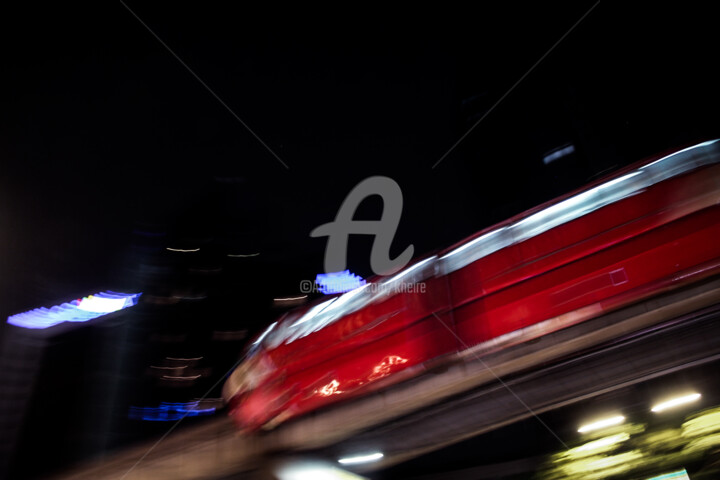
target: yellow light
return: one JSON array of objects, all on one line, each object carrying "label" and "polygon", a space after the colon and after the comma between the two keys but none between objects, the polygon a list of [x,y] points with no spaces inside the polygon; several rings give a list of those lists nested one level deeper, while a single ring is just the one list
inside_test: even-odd
[{"label": "yellow light", "polygon": [[609,417],[581,426],[578,430],[579,433],[583,433],[596,430],[603,428],[620,424],[625,421],[625,417],[620,415],[617,416]]},{"label": "yellow light", "polygon": [[597,450],[607,446],[614,445],[626,441],[630,438],[629,434],[625,433],[614,435],[597,440],[589,442],[577,448],[576,451],[580,452]]},{"label": "yellow light", "polygon": [[677,406],[682,405],[696,401],[702,396],[698,393],[693,393],[687,395],[679,396],[658,404],[652,407],[651,411],[658,413],[663,411]]}]

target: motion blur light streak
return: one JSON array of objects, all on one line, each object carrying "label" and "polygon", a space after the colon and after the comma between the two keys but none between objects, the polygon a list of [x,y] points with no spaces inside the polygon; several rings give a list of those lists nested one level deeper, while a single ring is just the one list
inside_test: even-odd
[{"label": "motion blur light streak", "polygon": [[148,421],[175,421],[185,417],[193,417],[211,415],[216,411],[216,407],[204,408],[198,408],[199,402],[194,400],[194,402],[178,403],[169,403],[165,402],[161,403],[159,407],[138,407],[130,406],[129,419]]},{"label": "motion blur light streak", "polygon": [[273,322],[263,333],[253,344],[254,345],[258,345],[265,337],[277,324],[277,322]]},{"label": "motion blur light streak", "polygon": [[[702,457],[710,459],[716,454],[720,439],[720,408],[713,407],[704,411],[688,413],[680,429],[675,421],[645,424],[627,424],[611,429],[616,432],[572,449],[558,452],[551,456],[544,471],[537,480],[568,480],[572,479],[601,480],[612,478],[656,480],[661,479],[718,478],[717,462],[711,461],[699,466],[697,462]],[[706,372],[713,377],[717,367],[708,367]],[[684,467],[691,471],[689,476]]]},{"label": "motion blur light streak", "polygon": [[242,258],[255,257],[260,255],[260,253],[254,253],[250,254],[227,254],[228,257],[237,258]]},{"label": "motion blur light streak", "polygon": [[128,294],[113,292],[101,292],[90,296],[48,308],[42,307],[8,317],[7,323],[20,327],[32,329],[45,329],[64,322],[85,322],[104,315],[136,305],[142,293]]},{"label": "motion blur light streak", "polygon": [[398,273],[394,276],[390,278],[383,282],[383,285],[396,284],[400,282],[400,280],[406,277],[411,273],[435,261],[437,257],[432,255],[431,257],[416,263]]},{"label": "motion blur light streak", "polygon": [[336,298],[332,298],[311,308],[310,310],[290,326],[293,328],[305,323],[310,320],[336,300]]},{"label": "motion blur light streak", "polygon": [[720,407],[716,407],[700,413],[700,414],[692,416],[682,425],[683,437],[691,438],[702,437],[717,436],[720,431]]},{"label": "motion blur light streak", "polygon": [[295,297],[278,298],[274,298],[274,301],[279,302],[284,302],[295,301],[307,298],[307,295],[304,295]]},{"label": "motion blur light streak", "polygon": [[[696,149],[701,148],[708,147],[716,143],[720,140],[716,139],[715,140],[711,140],[704,142],[685,148],[674,153],[671,156],[682,154],[692,151]],[[654,166],[666,160],[669,157],[664,157],[648,164],[644,168],[649,168]]]},{"label": "motion blur light streak", "polygon": [[600,429],[620,424],[624,422],[625,418],[624,416],[619,415],[599,420],[582,426],[578,430],[579,433],[583,433]]},{"label": "motion blur light streak", "polygon": [[544,164],[547,165],[554,161],[571,154],[575,152],[575,147],[572,145],[569,145],[562,147],[551,152],[544,156],[543,161]]},{"label": "motion blur light streak", "polygon": [[283,297],[273,298],[272,306],[276,307],[285,308],[301,305],[307,300],[308,296],[306,295],[299,295],[301,296],[287,297]]},{"label": "motion blur light streak", "polygon": [[682,396],[673,398],[664,402],[658,404],[652,407],[651,411],[658,413],[662,412],[667,409],[682,405],[696,401],[702,396],[698,393],[693,393],[686,395]]},{"label": "motion blur light streak", "polygon": [[359,456],[342,458],[338,460],[339,463],[347,465],[366,463],[377,461],[384,457],[383,453],[377,452],[375,453]]},{"label": "motion blur light streak", "polygon": [[359,480],[365,478],[344,470],[342,470],[333,465],[322,462],[312,461],[301,461],[297,460],[295,461],[287,462],[276,468],[274,472],[279,480]]},{"label": "motion blur light streak", "polygon": [[647,479],[648,480],[668,480],[673,479],[684,480],[690,480],[690,477],[687,475],[687,471],[684,469],[679,471],[669,473]]},{"label": "motion blur light streak", "polygon": [[576,451],[581,452],[585,452],[597,450],[607,446],[614,445],[618,443],[626,441],[630,438],[629,434],[624,433],[614,435],[602,438],[601,439],[589,442],[577,448]]},{"label": "motion blur light streak", "polygon": [[176,252],[187,253],[192,252],[196,252],[200,250],[200,248],[190,249],[183,249],[167,247],[166,249],[169,251]]}]

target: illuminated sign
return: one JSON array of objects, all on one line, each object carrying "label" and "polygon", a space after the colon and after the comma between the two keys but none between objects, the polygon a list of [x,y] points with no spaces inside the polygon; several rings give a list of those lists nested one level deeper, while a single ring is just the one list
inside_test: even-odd
[{"label": "illuminated sign", "polygon": [[366,284],[366,281],[361,277],[353,274],[348,270],[343,270],[345,271],[317,275],[315,281],[322,293],[327,294],[343,293],[360,287]]},{"label": "illuminated sign", "polygon": [[101,292],[96,294],[48,308],[42,307],[8,317],[7,323],[20,327],[32,329],[45,329],[64,322],[85,322],[98,317],[136,305],[142,293],[128,294],[113,292]]}]

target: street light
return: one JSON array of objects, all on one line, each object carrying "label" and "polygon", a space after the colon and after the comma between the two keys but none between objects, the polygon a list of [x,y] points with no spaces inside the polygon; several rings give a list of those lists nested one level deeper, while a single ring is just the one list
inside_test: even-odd
[{"label": "street light", "polygon": [[618,425],[624,422],[625,416],[619,415],[598,420],[594,422],[581,426],[578,430],[579,433],[584,433],[604,428],[611,426]]},{"label": "street light", "polygon": [[692,393],[690,394],[684,395],[672,398],[666,401],[660,403],[651,408],[651,412],[659,413],[671,408],[693,402],[698,400],[702,395],[698,393]]},{"label": "street light", "polygon": [[381,459],[384,455],[379,452],[359,456],[342,458],[337,461],[341,464],[348,465],[366,463],[373,462]]}]

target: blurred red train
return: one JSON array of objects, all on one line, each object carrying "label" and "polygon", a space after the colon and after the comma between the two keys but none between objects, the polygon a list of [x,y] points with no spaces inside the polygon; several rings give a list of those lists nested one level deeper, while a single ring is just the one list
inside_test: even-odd
[{"label": "blurred red train", "polygon": [[720,261],[720,140],[699,144],[651,161],[635,164],[611,176],[482,231],[440,253],[420,259],[392,276],[373,278],[364,286],[341,295],[331,296],[287,313],[253,341],[239,367],[230,376],[222,390],[234,419],[245,431],[266,428],[347,398],[364,395],[422,372],[425,368],[480,349],[497,348],[529,340],[718,273]]}]

